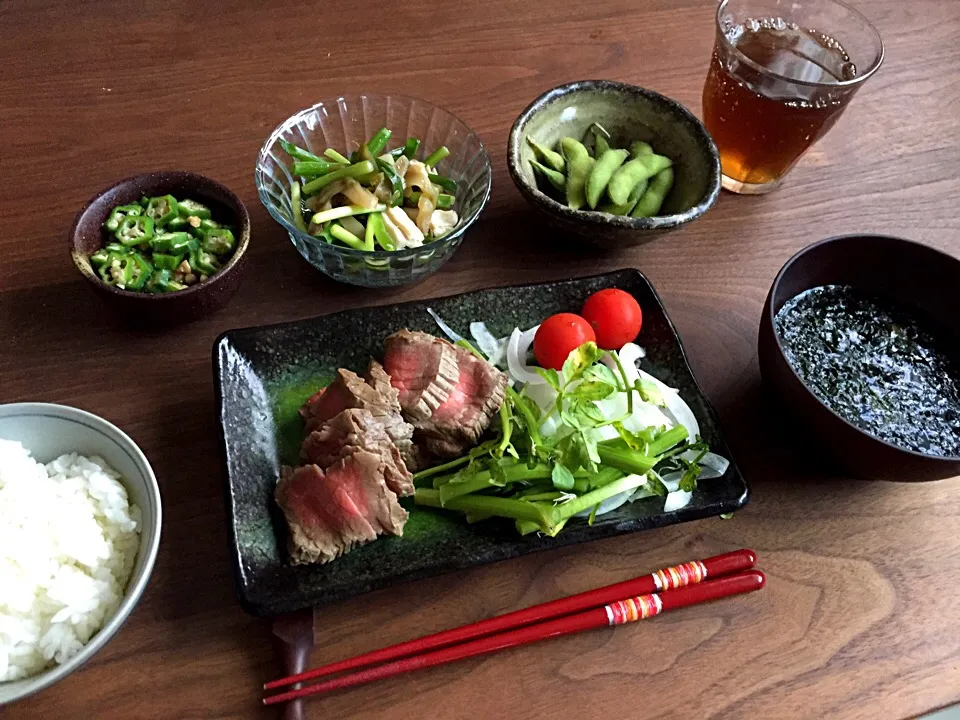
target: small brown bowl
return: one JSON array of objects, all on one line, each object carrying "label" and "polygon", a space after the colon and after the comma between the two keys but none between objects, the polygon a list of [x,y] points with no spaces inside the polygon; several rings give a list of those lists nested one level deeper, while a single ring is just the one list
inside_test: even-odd
[{"label": "small brown bowl", "polygon": [[[78,214],[69,233],[70,251],[76,267],[102,298],[125,318],[140,326],[168,325],[191,321],[224,307],[238,288],[245,270],[246,254],[250,239],[250,224],[248,212],[238,197],[224,185],[201,175],[182,171],[159,171],[126,178],[95,196]],[[89,256],[104,246],[106,239],[102,226],[112,209],[119,205],[137,202],[144,195],[150,197],[164,194],[194,199],[209,206],[215,219],[234,228],[237,245],[231,258],[221,270],[203,283],[173,293],[153,294],[123,290],[104,284],[90,264]]]},{"label": "small brown bowl", "polygon": [[[551,227],[605,250],[645,243],[701,217],[716,203],[721,189],[721,165],[715,144],[702,123],[679,102],[648,89],[608,80],[584,80],[554,88],[534,100],[515,121],[508,138],[507,163],[511,178],[522,195]],[[541,190],[531,164],[533,153],[525,138],[529,136],[543,145],[553,148],[563,136],[581,138],[595,121],[611,133],[615,146],[624,147],[634,140],[649,141],[656,151],[674,159],[676,179],[659,215],[648,218],[631,218],[593,211],[571,209]]]},{"label": "small brown bowl", "polygon": [[761,373],[765,382],[782,404],[813,438],[813,442],[804,440],[806,446],[820,448],[853,475],[867,479],[903,481],[928,481],[960,475],[960,458],[929,455],[907,450],[874,437],[846,420],[822,403],[793,370],[786,357],[775,330],[774,318],[785,303],[803,291],[819,286],[837,284],[854,286],[886,297],[898,305],[915,308],[928,320],[955,358],[960,347],[960,317],[956,312],[956,290],[960,285],[960,260],[927,246],[896,237],[865,235],[849,235],[829,239],[813,244],[795,255],[783,266],[770,289],[761,317],[758,348]]}]

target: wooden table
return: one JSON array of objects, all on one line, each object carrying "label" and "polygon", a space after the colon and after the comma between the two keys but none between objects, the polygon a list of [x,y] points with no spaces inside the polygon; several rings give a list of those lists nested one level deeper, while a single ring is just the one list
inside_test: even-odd
[{"label": "wooden table", "polygon": [[[709,520],[547,553],[395,588],[324,608],[317,615],[318,659],[332,659],[640,574],[669,563],[744,546],[755,548],[770,581],[762,593],[678,613],[640,626],[585,634],[348,691],[307,705],[314,717],[359,718],[640,718],[900,718],[960,701],[960,479],[915,486],[851,481],[831,474],[798,439],[785,437],[762,393],[756,358],[757,321],[767,289],[781,263],[803,246],[829,235],[866,231],[903,235],[959,255],[960,4],[946,0],[857,0],[887,42],[887,60],[832,133],[811,152],[780,191],[761,199],[724,194],[706,218],[650,245],[607,255],[577,249],[539,226],[505,171],[505,142],[512,120],[539,92],[572,79],[606,77],[654,88],[697,110],[712,41],[714,2],[706,0],[438,3],[410,0],[391,14],[384,3],[245,2],[144,4],[106,0],[69,7],[52,0],[0,4],[0,401],[55,401],[88,409],[127,429],[152,460],[164,494],[165,528],[157,565],[145,596],[125,628],[83,671],[0,715],[19,718],[274,717],[259,707],[259,686],[280,670],[267,622],[244,615],[235,598],[229,562],[210,363],[213,338],[228,328],[303,318],[349,308],[636,266],[656,284],[687,345],[695,371],[720,414],[737,460],[753,489],[752,502],[731,520]],[[251,175],[262,139],[286,116],[324,96],[360,89],[421,95],[454,111],[479,133],[495,161],[493,199],[460,251],[441,273],[414,287],[379,292],[334,285],[303,262],[257,200]],[[246,201],[253,223],[252,270],[230,307],[216,316],[162,334],[132,333],[113,323],[70,263],[65,234],[84,200],[119,178],[155,168],[187,168],[225,181]]]}]

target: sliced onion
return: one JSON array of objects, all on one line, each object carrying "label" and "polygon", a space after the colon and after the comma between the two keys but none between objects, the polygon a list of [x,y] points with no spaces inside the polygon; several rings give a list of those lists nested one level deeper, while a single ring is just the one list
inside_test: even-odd
[{"label": "sliced onion", "polygon": [[557,434],[562,424],[555,412],[544,418],[540,427],[541,434],[545,437],[552,438]]},{"label": "sliced onion", "polygon": [[653,497],[657,495],[648,484],[644,484],[635,490],[629,499],[630,502],[649,497]]},{"label": "sliced onion", "polygon": [[[598,517],[607,513],[611,512],[632,499],[632,497],[637,491],[637,489],[631,489],[610,497],[600,503],[595,516]],[[588,518],[594,509],[590,508],[579,513],[573,517],[579,517]],[[639,486],[639,490],[645,488],[645,483]]]},{"label": "sliced onion", "polygon": [[683,472],[679,471],[675,471],[664,475],[660,476],[664,486],[668,492],[677,492],[679,489],[679,483],[683,476]]},{"label": "sliced onion", "polygon": [[[599,517],[615,510],[627,502],[633,491],[628,490],[608,498],[600,503],[599,507],[594,517]],[[589,518],[594,509],[590,508],[579,513],[573,516],[579,518]]]},{"label": "sliced onion", "polygon": [[[618,352],[619,359],[629,375],[638,375],[638,362],[647,355],[644,350],[634,343],[626,343]],[[637,378],[631,377],[632,381]]]},{"label": "sliced onion", "polygon": [[725,474],[730,464],[729,460],[712,452],[708,452],[700,459],[698,463],[701,467],[702,471],[698,479],[711,479],[721,477]]},{"label": "sliced onion", "polygon": [[[676,389],[670,387],[655,377],[638,368],[637,362],[646,355],[645,351],[634,343],[626,343],[617,354],[629,381],[633,383],[638,379],[644,379],[656,385],[664,397],[666,414],[673,419],[672,425],[682,425],[687,429],[690,440],[695,439],[699,434],[699,425],[693,413]],[[605,357],[605,364],[616,372],[616,364],[610,359]]]},{"label": "sliced onion", "polygon": [[659,407],[643,402],[638,393],[634,393],[634,405],[633,414],[623,422],[624,428],[636,434],[650,427],[664,427],[671,428],[677,423],[666,415]]},{"label": "sliced onion", "polygon": [[451,342],[458,342],[464,338],[455,332],[433,309],[428,307],[427,311],[432,317],[441,330]]},{"label": "sliced onion", "polygon": [[472,322],[470,325],[470,332],[480,351],[489,359],[491,363],[496,364],[494,359],[505,352],[505,348],[508,338],[498,339],[491,333],[483,322]]},{"label": "sliced onion", "polygon": [[[638,350],[638,347],[629,342],[618,354],[622,366],[628,383],[632,385],[638,380],[640,376],[636,364],[636,359],[624,362],[624,351],[628,352],[628,360],[633,351],[629,349],[632,346]],[[619,369],[615,360],[608,355],[603,358],[601,362],[611,369],[618,378],[620,377]]]},{"label": "sliced onion", "polygon": [[525,395],[531,399],[544,412],[549,412],[554,410],[557,397],[557,392],[548,383],[544,382],[539,384],[526,387],[524,391]]},{"label": "sliced onion", "polygon": [[547,382],[538,374],[530,370],[526,363],[526,357],[539,325],[525,331],[515,328],[509,339],[507,347],[507,359],[508,371],[512,379],[518,382],[536,385]]},{"label": "sliced onion", "polygon": [[597,441],[600,442],[607,440],[616,440],[619,436],[618,431],[611,425],[605,425],[592,430]]},{"label": "sliced onion", "polygon": [[672,512],[680,509],[689,504],[692,498],[692,492],[678,490],[667,495],[664,505],[663,512]]},{"label": "sliced onion", "polygon": [[694,414],[685,401],[680,397],[679,392],[643,370],[638,370],[639,377],[655,384],[662,393],[666,406],[665,412],[674,419],[674,424],[684,426],[687,430],[689,438],[692,442],[700,433],[699,424]]}]

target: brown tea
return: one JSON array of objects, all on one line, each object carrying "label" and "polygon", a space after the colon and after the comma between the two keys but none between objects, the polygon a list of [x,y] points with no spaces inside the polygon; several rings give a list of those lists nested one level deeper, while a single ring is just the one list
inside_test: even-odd
[{"label": "brown tea", "polygon": [[856,78],[856,68],[838,42],[826,34],[775,18],[749,21],[725,31],[727,41],[764,71],[752,66],[718,40],[703,92],[704,123],[718,145],[724,175],[740,183],[760,186],[778,181],[811,145],[832,127],[856,90],[840,83]]}]

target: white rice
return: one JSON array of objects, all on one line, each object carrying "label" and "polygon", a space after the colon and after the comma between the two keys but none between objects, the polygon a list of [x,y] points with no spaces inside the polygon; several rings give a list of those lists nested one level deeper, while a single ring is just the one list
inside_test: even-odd
[{"label": "white rice", "polygon": [[45,466],[35,461],[20,443],[0,439],[0,681],[18,680],[35,674],[55,663],[63,663],[78,652],[113,615],[121,601],[133,567],[139,543],[141,510],[129,502],[119,474],[98,457],[87,458],[76,454],[63,455]]}]

